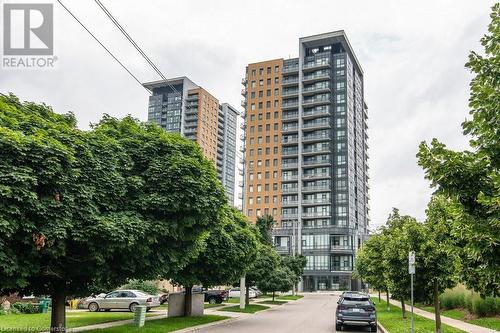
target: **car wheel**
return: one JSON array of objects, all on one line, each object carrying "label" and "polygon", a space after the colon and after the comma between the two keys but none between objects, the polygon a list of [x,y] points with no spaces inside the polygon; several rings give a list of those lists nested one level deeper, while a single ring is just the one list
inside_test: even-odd
[{"label": "car wheel", "polygon": [[147,312],[151,311],[152,308],[147,308],[146,310]]},{"label": "car wheel", "polygon": [[208,301],[209,304],[216,304],[217,302],[215,298],[214,297],[210,297]]},{"label": "car wheel", "polygon": [[93,302],[88,305],[88,310],[92,312],[96,312],[99,311],[99,305],[95,302]]},{"label": "car wheel", "polygon": [[377,326],[371,326],[371,332],[377,332]]},{"label": "car wheel", "polygon": [[342,331],[342,324],[336,324],[336,331]]},{"label": "car wheel", "polygon": [[137,306],[140,304],[133,302],[135,303],[131,303],[129,306],[129,310],[132,312],[135,312],[136,305]]},{"label": "car wheel", "polygon": [[111,309],[106,309],[103,311],[107,312],[110,312]]}]

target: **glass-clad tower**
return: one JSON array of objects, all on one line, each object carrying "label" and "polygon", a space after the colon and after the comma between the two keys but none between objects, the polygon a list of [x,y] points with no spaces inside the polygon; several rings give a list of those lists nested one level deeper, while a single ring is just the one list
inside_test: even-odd
[{"label": "glass-clad tower", "polygon": [[[246,181],[255,188],[246,191],[246,214],[253,220],[267,208],[278,222],[273,234],[276,247],[284,256],[300,252],[307,257],[307,266],[304,274],[302,287],[303,291],[318,290],[357,289],[361,287],[358,281],[351,280],[356,252],[366,237],[369,220],[368,216],[367,109],[363,96],[363,71],[343,30],[329,33],[299,38],[299,58],[273,60],[281,63],[279,79],[271,79],[274,83],[279,82],[279,103],[271,103],[273,111],[279,113],[278,153],[273,155],[279,158],[278,200],[264,207],[256,206],[257,197],[267,195],[256,193],[257,184]],[[254,120],[259,118],[259,104],[259,84],[253,84],[262,80],[257,73],[267,73],[259,69],[264,63],[248,64],[246,76],[246,109],[247,163],[255,165],[259,164],[259,156],[249,151],[260,135],[255,130]],[[249,178],[255,179],[255,173],[264,171],[247,169]]]}]

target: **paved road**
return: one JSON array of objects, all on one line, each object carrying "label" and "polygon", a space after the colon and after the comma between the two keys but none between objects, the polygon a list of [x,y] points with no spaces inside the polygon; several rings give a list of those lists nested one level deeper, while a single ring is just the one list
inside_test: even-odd
[{"label": "paved road", "polygon": [[[285,305],[275,307],[271,309],[241,318],[235,321],[198,330],[195,332],[210,333],[253,333],[257,332],[262,333],[330,333],[335,332],[334,315],[338,296],[326,293],[318,294],[305,294],[303,299],[296,301],[291,301]],[[369,329],[364,330],[355,329],[351,330],[344,330],[350,332],[367,332]]]}]

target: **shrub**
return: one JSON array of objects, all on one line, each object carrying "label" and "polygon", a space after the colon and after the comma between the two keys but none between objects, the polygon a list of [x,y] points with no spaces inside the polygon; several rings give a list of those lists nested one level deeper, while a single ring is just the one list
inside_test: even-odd
[{"label": "shrub", "polygon": [[21,302],[17,302],[12,305],[12,307],[21,313],[26,314],[31,314],[38,313],[38,304],[32,303]]},{"label": "shrub", "polygon": [[480,317],[491,315],[496,315],[500,313],[500,299],[495,297],[490,297],[482,298],[478,295],[474,293],[467,301],[467,309],[471,312],[475,314]]},{"label": "shrub", "polygon": [[467,294],[471,293],[463,289],[459,288],[455,288],[450,290],[446,290],[440,297],[440,302],[443,309],[461,308],[466,306],[466,302]]},{"label": "shrub", "polygon": [[122,286],[122,289],[129,289],[140,290],[145,292],[151,295],[155,295],[158,294],[159,289],[153,281],[132,280],[129,280],[129,281],[126,285]]}]

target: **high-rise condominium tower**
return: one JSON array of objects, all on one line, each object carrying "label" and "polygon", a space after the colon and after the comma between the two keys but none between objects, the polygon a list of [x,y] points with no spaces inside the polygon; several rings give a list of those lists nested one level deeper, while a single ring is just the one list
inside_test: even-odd
[{"label": "high-rise condominium tower", "polygon": [[157,123],[161,127],[170,132],[177,132],[198,143],[206,157],[215,163],[219,177],[224,187],[230,203],[234,206],[235,176],[236,140],[237,120],[239,113],[235,108],[226,103],[220,104],[218,100],[207,91],[196,84],[186,77],[181,77],[146,83],[142,84],[153,93],[149,98],[148,121]]},{"label": "high-rise condominium tower", "polygon": [[276,247],[282,255],[301,253],[307,257],[307,264],[303,278],[302,290],[343,289],[358,289],[360,283],[351,279],[356,252],[367,235],[368,219],[367,108],[363,96],[363,71],[343,30],[299,39],[299,57],[291,59],[278,59],[249,64],[246,69],[243,89],[246,123],[245,133],[246,165],[244,206],[245,214],[254,222],[259,215],[271,214],[278,223],[272,234]]}]

